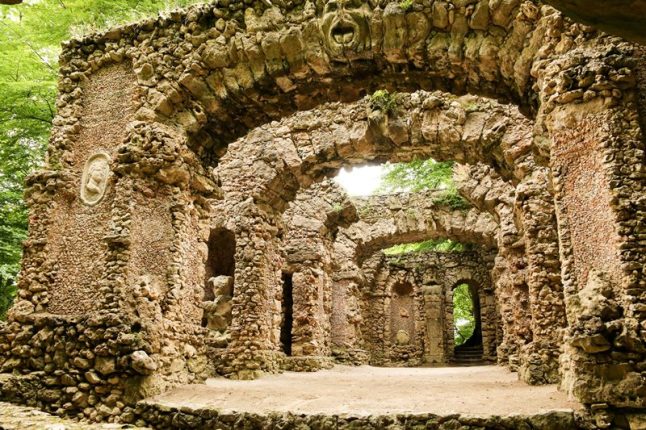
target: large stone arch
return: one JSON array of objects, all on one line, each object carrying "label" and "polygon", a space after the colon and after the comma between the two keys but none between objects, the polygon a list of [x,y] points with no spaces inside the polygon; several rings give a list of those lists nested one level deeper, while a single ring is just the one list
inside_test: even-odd
[{"label": "large stone arch", "polygon": [[[457,97],[441,93],[418,92],[410,95],[400,95],[389,101],[390,107],[383,107],[383,101],[370,96],[352,105],[328,104],[317,110],[299,113],[280,122],[258,128],[232,144],[216,169],[230,214],[235,212],[241,236],[240,242],[265,243],[267,239],[249,241],[248,237],[265,236],[275,228],[274,213],[280,213],[300,188],[331,175],[343,166],[374,161],[404,161],[419,157],[431,157],[441,160],[452,159],[468,163],[486,162],[510,181],[524,185],[537,168],[532,150],[531,123],[515,109],[486,99],[470,96]],[[558,300],[560,296],[559,269],[557,265],[549,269],[555,273],[548,284],[535,283],[535,318],[543,318],[539,313],[544,305],[537,292],[545,288]],[[542,348],[558,351],[559,343],[555,330],[545,330],[536,334],[536,342],[540,339]],[[277,281],[271,270],[262,269],[262,274],[253,275],[254,282],[239,281],[248,285],[275,285]],[[538,378],[536,382],[553,381],[558,367],[557,353],[552,353],[544,368],[549,377]],[[277,339],[276,328],[263,322],[265,333],[264,348],[271,350],[272,339]],[[240,259],[244,255],[261,255],[267,268],[275,258],[259,249],[248,251],[241,249]],[[550,314],[554,317],[545,326],[564,326],[562,305]],[[544,182],[537,187],[542,198],[550,198],[548,192]],[[245,320],[249,320],[255,312],[244,309]],[[262,338],[257,331],[250,335],[256,343]],[[235,350],[236,328],[234,323],[232,351]],[[550,241],[552,251],[558,249],[555,240]],[[272,294],[270,288],[264,293],[255,292],[250,294]],[[271,319],[266,316],[257,318],[265,322]],[[535,190],[537,185],[532,183],[527,189]]]},{"label": "large stone arch", "polygon": [[[403,10],[397,1],[372,0],[357,7],[351,2],[331,2],[339,5],[334,11],[323,1],[294,2],[292,7],[270,7],[259,1],[249,8],[227,8],[210,5],[194,7],[183,13],[172,13],[167,17],[124,27],[66,44],[63,74],[73,80],[84,73],[113,62],[131,61],[139,83],[146,91],[139,117],[179,125],[189,132],[193,148],[221,151],[230,140],[261,124],[316,105],[322,101],[342,100],[353,101],[381,87],[388,86],[395,90],[440,89],[456,93],[474,93],[516,102],[529,110],[537,108],[535,67],[545,55],[558,51],[558,44],[563,34],[577,46],[583,46],[594,36],[567,22],[553,9],[518,0],[495,3],[481,1],[468,5],[450,2],[414,5]],[[352,31],[348,49],[343,49],[335,40],[333,24],[343,21],[343,15]],[[217,154],[208,154],[207,158],[218,159]]]},{"label": "large stone arch", "polygon": [[392,97],[393,109],[380,107],[380,101],[368,96],[353,104],[328,104],[319,109],[299,113],[278,123],[260,127],[232,144],[215,171],[221,179],[234,178],[232,182],[223,180],[222,188],[228,200],[235,201],[251,196],[256,203],[270,206],[281,212],[292,199],[296,190],[335,174],[342,166],[388,161],[397,162],[430,157],[439,160],[452,160],[471,164],[482,162],[492,165],[506,178],[517,182],[535,167],[532,149],[532,123],[512,107],[499,104],[489,99],[470,96],[457,97],[442,93],[417,92]]},{"label": "large stone arch", "polygon": [[[202,293],[193,287],[201,250],[186,239],[202,234],[210,203],[220,191],[210,169],[220,163],[231,141],[259,125],[330,100],[355,101],[380,86],[393,90],[444,89],[454,93],[478,93],[515,103],[535,119],[531,144],[550,170],[533,177],[534,184],[550,178],[554,190],[565,295],[568,308],[564,386],[585,403],[605,403],[620,407],[644,407],[644,382],[637,365],[616,349],[644,357],[641,322],[644,316],[642,288],[646,255],[640,229],[646,212],[643,202],[643,133],[639,126],[638,89],[634,46],[568,22],[551,9],[516,0],[493,2],[482,0],[466,7],[454,2],[415,3],[410,11],[397,10],[397,2],[380,2],[370,17],[370,49],[331,60],[321,41],[315,4],[296,1],[294,10],[269,10],[258,1],[245,11],[240,2],[226,8],[216,5],[200,6],[159,19],[115,29],[66,44],[61,59],[60,93],[46,168],[29,179],[30,239],[26,242],[19,297],[7,333],[6,368],[26,373],[42,371],[40,361],[21,361],[22,346],[33,347],[42,326],[74,327],[79,317],[123,334],[124,348],[111,345],[107,353],[118,362],[119,386],[157,389],[198,378],[205,366],[193,363],[207,353],[200,330],[191,325],[200,309],[180,303],[197,301]],[[240,217],[261,220],[241,243],[254,242],[271,256],[279,252],[264,237],[272,228],[273,199],[286,184],[277,182],[264,207],[241,205]],[[272,354],[263,353],[271,343],[263,334],[230,363],[228,371],[274,369]],[[591,328],[585,323],[596,311],[581,304],[587,293],[610,290],[609,300],[619,308],[620,317]],[[84,171],[96,170],[94,161],[107,157],[112,172],[99,181],[100,198],[82,201],[76,194],[88,185]],[[524,207],[532,207],[531,199],[545,203],[547,195],[526,189]],[[433,23],[419,47],[410,28],[425,30],[424,23]],[[248,273],[254,282],[274,275],[270,263],[259,274]],[[262,251],[238,255],[243,263],[264,257]],[[55,385],[61,404],[71,404],[71,396]],[[254,338],[257,322],[253,316],[245,329]],[[271,300],[271,296],[248,296],[248,302]],[[536,239],[542,238],[533,221],[528,220]],[[41,333],[51,343],[69,341],[63,336],[55,340]],[[49,312],[62,317],[52,323]],[[110,316],[120,311],[119,321]]]}]

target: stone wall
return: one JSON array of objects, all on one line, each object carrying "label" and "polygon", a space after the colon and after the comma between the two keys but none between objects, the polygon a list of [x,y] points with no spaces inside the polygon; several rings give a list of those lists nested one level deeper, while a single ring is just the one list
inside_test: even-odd
[{"label": "stone wall", "polygon": [[[113,402],[111,420],[131,402],[121,385],[138,398],[184,382],[198,381],[211,372],[206,357],[218,356],[219,372],[245,379],[280,370],[282,273],[285,267],[283,214],[299,191],[334,174],[344,165],[433,157],[468,164],[484,163],[516,189],[513,202],[505,198],[491,210],[500,226],[495,279],[504,334],[500,352],[531,382],[553,381],[559,353],[563,388],[582,402],[595,408],[643,408],[646,388],[643,373],[646,335],[644,297],[644,135],[640,127],[641,49],[567,20],[552,8],[521,0],[460,2],[414,0],[409,8],[397,1],[375,0],[348,9],[351,25],[338,25],[346,6],[335,11],[324,2],[294,1],[274,7],[261,0],[203,5],[66,43],[61,58],[60,92],[46,167],[27,181],[30,225],[17,301],[2,332],[4,366],[33,377],[43,371],[66,412],[104,419]],[[214,308],[206,282],[210,232],[223,227],[235,237],[231,323],[225,336],[203,326],[205,308]],[[99,357],[113,358],[117,366],[114,398],[107,394],[110,383],[100,378],[98,392],[80,382]],[[96,322],[101,329],[69,346],[69,353],[87,361],[53,361],[40,368],[47,357],[65,348],[59,336],[74,338],[84,320]],[[350,266],[332,277],[355,295],[360,284]],[[325,304],[326,276],[302,272],[301,282],[319,284]],[[317,331],[302,337],[304,344],[325,350],[327,340]],[[96,405],[71,403],[76,391],[99,394]],[[56,334],[35,347],[33,334],[47,328]],[[363,97],[383,87],[391,91],[386,98]],[[513,316],[528,307],[531,321],[522,318],[512,325]]]},{"label": "stone wall", "polygon": [[416,366],[424,364],[447,364],[451,362],[454,350],[453,313],[453,289],[463,282],[473,285],[478,296],[484,360],[495,360],[497,343],[496,332],[499,318],[496,311],[491,274],[494,255],[490,252],[437,252],[427,251],[400,255],[387,256],[379,252],[365,262],[363,267],[366,279],[362,294],[362,302],[364,344],[373,365],[393,365]]},{"label": "stone wall", "polygon": [[144,423],[149,423],[157,429],[172,429],[184,427],[199,429],[220,428],[224,429],[247,428],[275,428],[282,427],[356,429],[402,428],[406,429],[423,428],[431,430],[446,430],[457,428],[464,430],[492,430],[496,429],[513,430],[521,428],[530,428],[538,430],[565,429],[577,430],[589,429],[593,424],[589,418],[581,414],[565,411],[554,411],[531,416],[514,415],[506,416],[478,417],[457,414],[442,416],[430,414],[416,415],[410,414],[366,416],[354,415],[309,415],[285,414],[218,413],[217,411],[184,409],[158,407],[153,404],[140,404],[137,410]]}]

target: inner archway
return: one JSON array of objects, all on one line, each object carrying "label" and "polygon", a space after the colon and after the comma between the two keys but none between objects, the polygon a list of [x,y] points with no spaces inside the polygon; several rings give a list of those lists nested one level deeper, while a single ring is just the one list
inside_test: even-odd
[{"label": "inner archway", "polygon": [[483,358],[482,316],[479,289],[473,282],[461,281],[452,288],[452,311],[454,334],[454,356],[453,361],[457,364],[469,364],[480,363]]},{"label": "inner archway", "polygon": [[472,338],[476,333],[476,320],[474,299],[472,295],[468,284],[464,283],[457,286],[453,292],[453,319],[455,347],[459,347],[472,340]]}]

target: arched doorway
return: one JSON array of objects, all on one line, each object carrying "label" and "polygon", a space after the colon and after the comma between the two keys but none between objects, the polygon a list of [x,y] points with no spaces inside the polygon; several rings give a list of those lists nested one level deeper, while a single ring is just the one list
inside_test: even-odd
[{"label": "arched doorway", "polygon": [[481,306],[479,294],[479,290],[473,282],[467,281],[459,281],[452,289],[452,307],[452,321],[454,344],[454,349],[453,360],[455,364],[465,365],[474,364],[478,364],[482,361],[483,355],[483,346],[482,325]]}]

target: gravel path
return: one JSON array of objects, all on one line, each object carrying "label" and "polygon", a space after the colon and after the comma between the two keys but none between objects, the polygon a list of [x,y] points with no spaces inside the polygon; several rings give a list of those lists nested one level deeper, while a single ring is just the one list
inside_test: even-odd
[{"label": "gravel path", "polygon": [[338,366],[332,369],[311,373],[286,372],[280,375],[270,375],[254,381],[235,381],[224,379],[209,379],[206,385],[191,385],[181,387],[146,401],[171,407],[210,408],[229,412],[233,411],[259,413],[274,412],[368,415],[392,413],[434,413],[440,415],[455,413],[481,415],[532,414],[549,410],[576,409],[581,405],[567,400],[565,394],[558,392],[556,386],[530,386],[517,380],[517,376],[501,367],[495,366],[429,368],[381,368],[366,366],[356,367]]}]

